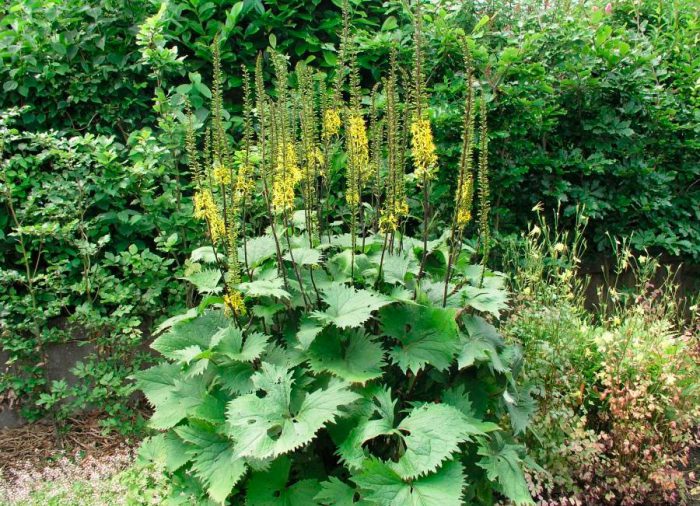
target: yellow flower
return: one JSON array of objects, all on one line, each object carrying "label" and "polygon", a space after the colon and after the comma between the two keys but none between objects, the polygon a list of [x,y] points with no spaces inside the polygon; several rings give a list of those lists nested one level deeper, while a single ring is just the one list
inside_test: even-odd
[{"label": "yellow flower", "polygon": [[385,212],[383,211],[379,221],[379,226],[381,231],[385,233],[389,233],[397,230],[398,226],[398,219],[395,213],[389,212]]},{"label": "yellow flower", "polygon": [[324,159],[323,152],[317,147],[315,146],[309,150],[306,155],[307,164],[311,167],[316,167],[314,166],[322,167],[324,163]]},{"label": "yellow flower", "polygon": [[471,221],[472,217],[471,210],[464,209],[460,207],[457,214],[457,222],[458,226],[463,227],[467,225]]},{"label": "yellow flower", "polygon": [[398,200],[392,203],[387,203],[381,214],[379,225],[382,232],[386,233],[395,232],[398,228],[400,219],[408,214],[408,206],[405,200]]},{"label": "yellow flower", "polygon": [[222,185],[229,185],[231,182],[231,170],[224,166],[217,163],[214,168],[212,172],[212,176],[215,182]]},{"label": "yellow flower", "polygon": [[464,227],[471,221],[472,217],[473,189],[473,177],[468,173],[457,189],[456,198],[457,210],[456,219],[458,227]]},{"label": "yellow flower", "polygon": [[399,201],[397,200],[394,205],[395,207],[395,212],[399,218],[404,217],[408,215],[408,205],[406,201],[404,200]]},{"label": "yellow flower", "polygon": [[253,178],[254,174],[252,165],[243,164],[239,167],[234,190],[234,206],[239,207],[240,203],[251,194],[255,187],[255,182]]},{"label": "yellow flower", "polygon": [[300,182],[303,176],[302,172],[298,165],[295,147],[292,143],[285,143],[278,148],[277,163],[272,191],[272,205],[276,213],[292,210],[294,209],[295,186]]},{"label": "yellow flower", "polygon": [[415,119],[411,126],[411,130],[412,138],[411,142],[412,148],[412,154],[415,166],[415,175],[418,179],[420,185],[424,180],[429,181],[434,179],[437,166],[437,157],[430,122],[427,118]]},{"label": "yellow flower", "polygon": [[214,200],[213,194],[208,190],[201,190],[196,192],[193,198],[194,204],[194,218],[206,220],[210,231],[212,242],[217,243],[219,239],[225,236],[225,224],[223,219]]},{"label": "yellow flower", "polygon": [[339,133],[340,128],[341,124],[341,119],[337,109],[333,108],[324,111],[322,129],[322,137],[324,141],[328,140]]},{"label": "yellow flower", "polygon": [[282,178],[274,181],[272,192],[272,208],[278,213],[294,209],[294,199],[295,195],[294,190],[294,185],[289,178]]},{"label": "yellow flower", "polygon": [[347,131],[348,168],[347,179],[348,187],[346,197],[348,204],[352,207],[357,207],[360,202],[360,192],[362,188],[372,177],[372,173],[371,166],[369,162],[369,149],[366,128],[364,119],[358,114],[353,114],[349,119]]},{"label": "yellow flower", "polygon": [[237,291],[232,292],[224,296],[224,304],[225,302],[224,310],[227,315],[231,314],[233,312],[239,315],[244,315],[246,312],[246,307],[241,293]]}]

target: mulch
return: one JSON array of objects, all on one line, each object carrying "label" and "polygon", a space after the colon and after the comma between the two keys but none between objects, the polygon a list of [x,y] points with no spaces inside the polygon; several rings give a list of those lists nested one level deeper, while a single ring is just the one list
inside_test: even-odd
[{"label": "mulch", "polygon": [[96,413],[86,413],[78,417],[69,419],[64,425],[65,428],[58,433],[52,424],[44,423],[34,423],[12,428],[0,428],[0,474],[3,469],[12,467],[19,462],[25,463],[31,462],[40,467],[44,464],[64,455],[76,455],[98,457],[111,454],[117,450],[138,445],[137,441],[114,433],[106,434],[100,424],[101,417]]}]

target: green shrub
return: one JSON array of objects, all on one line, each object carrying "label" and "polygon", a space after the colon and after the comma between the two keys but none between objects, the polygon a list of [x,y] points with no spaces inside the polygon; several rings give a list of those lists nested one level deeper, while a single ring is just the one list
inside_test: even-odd
[{"label": "green shrub", "polygon": [[[132,431],[133,415],[127,402],[134,389],[126,380],[148,357],[143,348],[143,333],[161,314],[162,305],[183,306],[184,289],[174,280],[184,256],[177,249],[185,248],[195,229],[190,217],[191,205],[182,200],[179,180],[167,161],[168,154],[149,130],[133,134],[129,146],[122,146],[112,138],[88,135],[67,138],[54,133],[30,133],[11,128],[12,114],[2,115],[0,147],[3,157],[0,173],[0,200],[5,210],[0,217],[0,333],[7,360],[0,374],[0,397],[20,405],[23,416],[31,421],[50,415],[59,422],[81,409],[99,405],[110,417],[108,423]],[[63,380],[50,380],[46,368],[49,347],[74,340],[93,348],[73,370],[79,381],[70,387]]]}]

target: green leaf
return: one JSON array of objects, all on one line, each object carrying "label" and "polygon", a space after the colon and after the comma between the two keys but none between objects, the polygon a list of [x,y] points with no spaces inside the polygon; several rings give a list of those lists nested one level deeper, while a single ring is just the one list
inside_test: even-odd
[{"label": "green leaf", "polygon": [[223,288],[218,285],[222,277],[220,270],[216,269],[204,269],[200,271],[189,275],[184,278],[195,286],[200,294],[205,294],[220,293]]},{"label": "green leaf", "polygon": [[392,469],[404,479],[411,479],[434,471],[447,459],[454,453],[458,452],[459,444],[468,440],[472,436],[485,434],[478,425],[473,423],[461,412],[457,408],[444,404],[425,404],[411,410],[410,414],[398,425],[398,431],[402,434],[406,449],[404,454],[397,462],[388,464]]},{"label": "green leaf", "polygon": [[282,299],[290,299],[291,295],[283,288],[283,279],[278,278],[267,280],[258,280],[251,282],[241,283],[238,287],[246,296],[253,297],[266,297],[264,296],[274,297]]},{"label": "green leaf", "polygon": [[[382,278],[384,282],[391,284],[399,284],[404,285],[408,274],[417,274],[418,264],[415,259],[406,253],[395,254],[385,253],[382,265]],[[372,260],[378,264],[381,262],[381,255],[375,255]]]},{"label": "green leaf", "polygon": [[314,342],[309,349],[310,365],[314,372],[328,372],[348,382],[363,384],[370,380],[381,376],[384,363],[384,354],[381,344],[373,340],[361,329],[354,329],[350,331],[343,331],[332,328],[324,331]]},{"label": "green leaf", "polygon": [[165,394],[155,401],[151,401],[155,408],[154,413],[149,423],[152,428],[163,430],[168,429],[176,425],[187,416],[189,412],[201,404],[204,400],[207,394],[207,386],[204,378],[200,376],[179,380],[175,380],[171,389]]},{"label": "green leaf", "polygon": [[321,504],[315,500],[321,488],[316,480],[300,480],[292,485],[288,485],[291,464],[288,458],[280,457],[273,462],[268,470],[253,473],[248,483],[248,489],[246,495],[246,504],[250,506],[312,506]]},{"label": "green leaf", "polygon": [[322,504],[332,506],[352,506],[358,504],[353,500],[356,492],[354,488],[348,485],[337,478],[331,476],[327,481],[320,483],[321,491],[316,495],[314,499]]},{"label": "green leaf", "polygon": [[233,28],[236,24],[244,6],[245,2],[244,1],[240,1],[235,3],[229,11],[226,16],[226,21],[225,23],[227,28]]},{"label": "green leaf", "polygon": [[232,443],[226,438],[199,426],[188,425],[177,427],[175,431],[189,446],[187,454],[192,461],[192,470],[195,476],[201,481],[210,497],[217,502],[223,504],[235,485],[245,474],[247,467],[244,460],[236,457],[234,453]]},{"label": "green leaf", "polygon": [[508,390],[504,391],[503,395],[510,418],[513,429],[516,435],[524,433],[537,409],[537,404],[531,394],[531,388],[528,388],[515,391]]},{"label": "green leaf", "polygon": [[480,288],[468,285],[459,290],[457,296],[461,301],[461,306],[469,306],[479,311],[492,314],[498,318],[503,310],[507,309],[507,292],[499,286],[484,286]]},{"label": "green leaf", "polygon": [[180,375],[180,368],[179,364],[163,363],[145,370],[137,372],[134,376],[137,388],[141,389],[148,400],[153,406],[167,399]]},{"label": "green leaf", "polygon": [[361,473],[352,478],[362,491],[363,498],[379,506],[462,506],[462,491],[465,485],[465,480],[461,464],[453,461],[447,463],[437,472],[415,480],[405,481],[386,464],[376,460],[368,460]]},{"label": "green leaf", "polygon": [[[248,264],[252,268],[257,266],[267,259],[275,256],[276,252],[274,239],[270,234],[249,239],[247,239],[245,244],[247,255]],[[241,246],[239,253],[239,258],[244,259],[245,257],[243,249]]]},{"label": "green leaf", "polygon": [[191,256],[191,260],[194,262],[199,262],[201,261],[206,263],[215,264],[217,261],[215,252],[212,246],[203,246],[192,251]]},{"label": "green leaf", "polygon": [[228,405],[227,416],[230,427],[230,435],[237,442],[236,451],[238,455],[262,459],[273,458],[296,449],[309,443],[326,423],[333,421],[340,413],[340,406],[352,403],[361,396],[349,390],[349,384],[335,380],[330,382],[326,389],[314,391],[303,396],[301,403],[292,403],[293,374],[283,367],[263,363],[260,371],[254,374],[252,379],[255,389],[264,393],[262,398],[255,394],[246,395],[233,400]]},{"label": "green leaf", "polygon": [[179,322],[173,325],[171,329],[159,337],[151,344],[151,348],[157,351],[167,358],[174,360],[181,360],[188,355],[187,348],[192,352],[191,346],[198,346],[200,351],[208,349],[213,336],[222,328],[229,326],[230,320],[220,311],[210,311],[197,318]]},{"label": "green leaf", "polygon": [[608,40],[611,35],[613,30],[612,30],[611,26],[607,25],[602,25],[597,31],[595,35],[595,42],[596,46],[600,46],[604,44]]},{"label": "green leaf", "polygon": [[357,290],[341,283],[335,283],[323,290],[322,300],[329,306],[325,311],[314,311],[312,316],[326,325],[332,324],[339,328],[360,327],[370,318],[372,312],[392,302],[391,300],[380,294],[365,290]]},{"label": "green leaf", "polygon": [[251,393],[254,388],[252,381],[252,377],[255,372],[251,364],[247,363],[234,362],[222,366],[217,369],[217,383],[221,386],[223,390],[233,396]]},{"label": "green leaf", "polygon": [[304,316],[301,321],[299,330],[296,335],[297,339],[299,342],[299,348],[306,350],[313,342],[318,335],[323,330],[323,326],[316,321],[311,319],[307,316]]},{"label": "green leaf", "polygon": [[359,420],[347,436],[338,446],[337,453],[346,466],[352,469],[360,469],[366,457],[365,449],[363,445],[374,438],[395,433],[394,423],[395,411],[397,401],[392,399],[389,388],[380,390],[373,394],[370,412]]},{"label": "green leaf", "polygon": [[465,328],[469,334],[469,337],[464,336],[462,340],[462,348],[458,356],[458,367],[461,369],[472,366],[478,362],[488,362],[490,367],[494,370],[501,373],[505,373],[507,369],[500,357],[497,347],[503,346],[503,339],[495,328],[479,316],[471,315],[463,319]]},{"label": "green leaf", "polygon": [[138,451],[138,460],[141,464],[154,463],[159,466],[163,466],[168,472],[174,472],[188,462],[189,458],[186,453],[187,446],[174,432],[167,432],[146,438],[142,443]]},{"label": "green leaf", "polygon": [[319,265],[323,256],[319,250],[309,248],[301,247],[299,248],[292,248],[291,255],[289,251],[282,257],[286,260],[291,261],[293,256],[294,262],[298,265]]},{"label": "green leaf", "polygon": [[379,316],[383,334],[399,342],[390,352],[391,360],[400,367],[404,373],[410,370],[415,374],[427,365],[431,365],[439,370],[444,370],[450,365],[459,348],[459,333],[457,324],[455,320],[455,310],[451,309],[435,308],[412,304],[405,304],[383,309]]},{"label": "green leaf", "polygon": [[221,354],[232,360],[242,362],[251,362],[259,358],[266,349],[270,337],[257,332],[252,332],[247,335],[244,342],[243,333],[238,327],[230,326],[219,331],[212,339],[212,352]]},{"label": "green leaf", "polygon": [[478,449],[478,454],[483,457],[476,464],[486,470],[488,479],[498,483],[498,490],[517,505],[528,505],[535,504],[531,497],[521,466],[522,461],[519,455],[520,446],[504,443],[499,437],[494,437],[491,442],[482,442]]},{"label": "green leaf", "polygon": [[472,33],[477,33],[488,23],[490,19],[488,15],[483,15],[485,16],[482,16],[474,27],[472,31]]},{"label": "green leaf", "polygon": [[389,31],[394,30],[399,27],[396,18],[393,16],[388,16],[382,24],[381,31]]},{"label": "green leaf", "polygon": [[188,419],[204,421],[216,426],[224,425],[225,421],[225,411],[226,407],[225,400],[221,394],[217,395],[211,394],[205,397],[200,404],[192,408],[188,413]]}]

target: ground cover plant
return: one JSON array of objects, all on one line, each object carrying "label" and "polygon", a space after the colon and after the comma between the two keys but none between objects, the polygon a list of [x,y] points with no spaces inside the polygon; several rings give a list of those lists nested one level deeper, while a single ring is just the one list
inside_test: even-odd
[{"label": "ground cover plant", "polygon": [[[464,98],[463,151],[451,228],[438,239],[429,238],[431,184],[439,167],[427,110],[420,12],[415,13],[413,74],[403,77],[394,57],[388,75],[375,87],[370,104],[362,103],[346,4],[344,33],[337,71],[329,90],[313,68],[301,62],[290,75],[286,58],[272,49],[258,57],[253,80],[244,67],[244,124],[242,149],[233,151],[226,136],[221,95],[221,64],[215,47],[211,122],[206,128],[200,153],[193,115],[187,141],[189,161],[196,178],[195,213],[204,220],[213,246],[196,250],[187,277],[204,297],[199,306],[162,324],[163,333],[151,345],[167,360],[137,375],[139,385],[155,408],[150,426],[163,432],[147,440],[140,451],[171,475],[173,500],[245,501],[250,504],[433,504],[492,503],[498,494],[518,504],[531,503],[522,468],[526,460],[523,448],[512,439],[528,425],[528,403],[517,386],[521,360],[518,347],[507,345],[486,318],[499,315],[507,299],[502,277],[471,261],[474,256],[484,261],[489,254],[487,120],[482,98],[471,84]],[[479,240],[475,251],[463,241],[464,229],[471,221],[475,190],[479,203]],[[464,45],[465,80],[474,83],[468,46]],[[275,70],[274,86],[265,85],[262,67],[269,63]],[[256,215],[255,204],[264,207],[264,219],[247,219]],[[404,174],[413,167],[409,186]]]},{"label": "ground cover plant", "polygon": [[[585,309],[583,294],[588,282],[578,274],[585,245],[581,232],[586,220],[579,215],[579,228],[564,233],[541,218],[523,242],[508,250],[515,294],[514,311],[502,328],[508,340],[522,345],[524,358],[523,380],[533,386],[532,394],[539,404],[524,440],[532,457],[543,467],[529,476],[533,496],[545,504],[691,504],[698,495],[696,469],[691,452],[698,447],[700,402],[697,378],[700,371],[697,301],[679,298],[674,273],[661,268],[657,259],[646,255],[633,255],[626,240],[617,242],[617,261],[610,280],[599,295],[600,305],[593,313]],[[631,285],[622,283],[625,274],[635,281]]]}]

